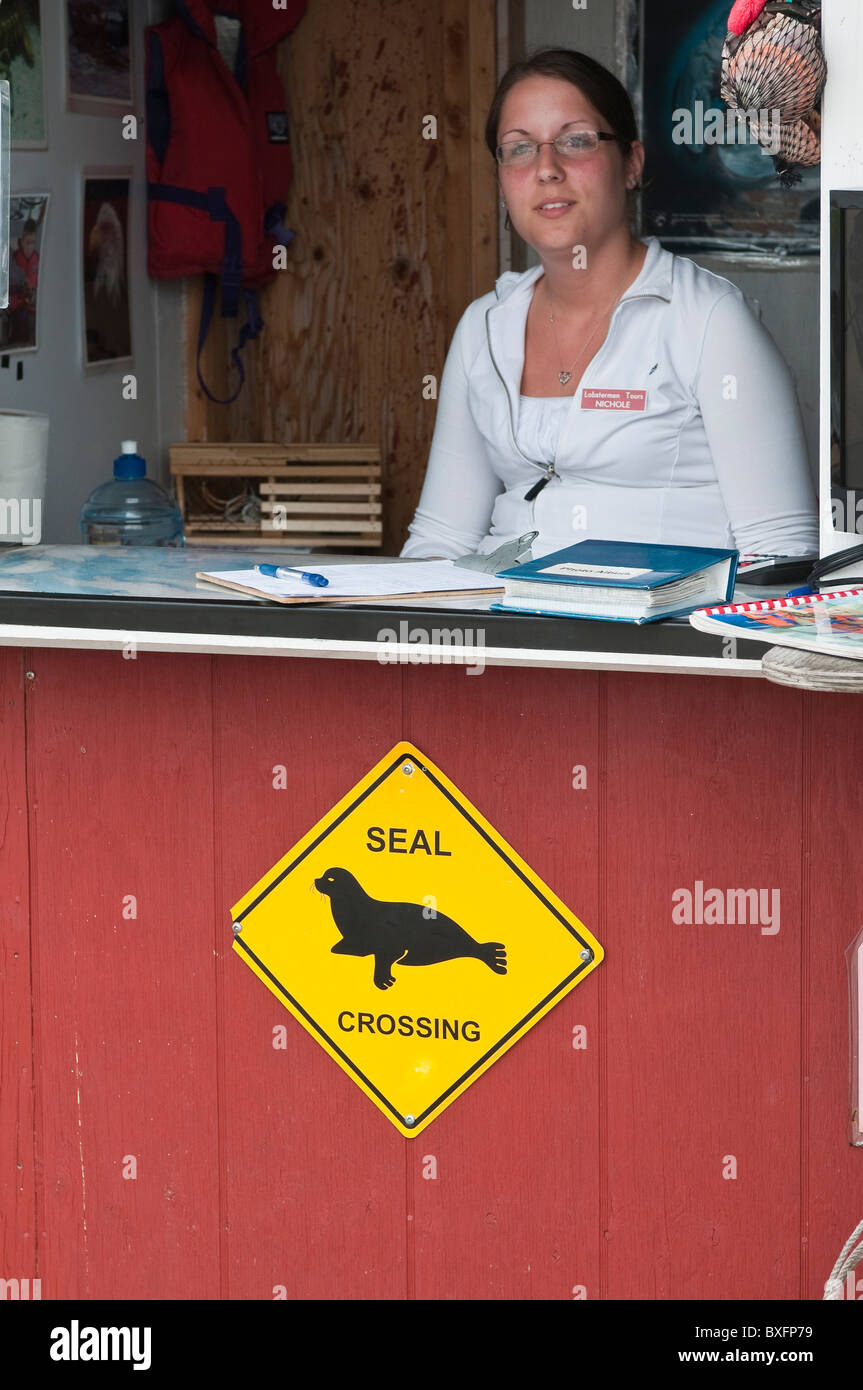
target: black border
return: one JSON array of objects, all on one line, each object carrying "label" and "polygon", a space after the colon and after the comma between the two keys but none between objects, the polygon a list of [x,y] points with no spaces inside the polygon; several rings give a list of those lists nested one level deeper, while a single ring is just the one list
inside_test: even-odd
[{"label": "black border", "polygon": [[[829,215],[830,251],[830,315],[831,379],[835,387],[831,392],[831,449],[838,446],[839,456],[838,478],[831,475],[831,485],[844,491],[860,488],[863,480],[849,482],[847,477],[845,441],[847,437],[846,360],[845,345],[845,324],[848,308],[846,296],[845,213],[850,210],[863,211],[863,190],[834,190],[830,191]],[[847,525],[844,530],[855,530]]]},{"label": "black border", "polygon": [[[475,1062],[414,1120],[417,1127],[439,1110],[442,1104],[539,1012],[584,972],[593,960],[593,951],[546,897],[433,773],[421,758],[412,752],[403,752],[334,820],[233,920],[240,924],[331,832],[408,759],[429,778],[434,785],[546,907],[583,948],[590,952],[589,958],[555,987],[481,1057]],[[377,1098],[400,1125],[405,1126],[405,1118],[346,1054],[242,939],[241,932],[233,939],[347,1066]]]},{"label": "black border", "polygon": [[[117,596],[32,594],[0,590],[0,623],[47,627],[102,628],[118,631],[211,636],[286,638],[326,641],[377,641],[382,628],[396,629],[403,620],[416,628],[460,629],[467,633],[483,632],[483,643],[466,649],[477,656],[503,648],[567,653],[585,651],[611,659],[624,655],[723,658],[723,636],[696,630],[686,618],[641,624],[419,606],[307,604],[292,607],[256,600],[137,598]],[[745,659],[760,660],[773,644],[747,640]],[[470,655],[455,661],[424,659],[416,665],[470,665]],[[403,657],[393,660],[392,665],[407,665]],[[441,645],[441,658],[446,658],[448,647]],[[768,590],[764,597],[774,597],[776,590]]]}]

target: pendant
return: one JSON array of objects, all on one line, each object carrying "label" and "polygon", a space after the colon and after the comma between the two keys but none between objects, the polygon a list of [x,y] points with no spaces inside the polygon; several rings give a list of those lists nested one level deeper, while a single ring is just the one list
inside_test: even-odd
[{"label": "pendant", "polygon": [[561,384],[562,385],[566,385],[571,377],[571,372],[565,371],[560,371],[558,374],[558,378]]}]

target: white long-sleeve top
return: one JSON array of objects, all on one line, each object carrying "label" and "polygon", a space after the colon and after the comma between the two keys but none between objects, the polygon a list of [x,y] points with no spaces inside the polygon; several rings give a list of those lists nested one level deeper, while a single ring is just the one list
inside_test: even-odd
[{"label": "white long-sleeve top", "polygon": [[[587,367],[576,392],[558,412],[548,401],[520,396],[527,313],[540,266],[499,276],[495,289],[470,304],[457,325],[442,374],[433,439],[420,500],[401,555],[408,558],[485,553],[531,529],[540,532],[531,549],[535,558],[587,538],[730,547],[751,553],[800,554],[819,552],[817,504],[808,466],[802,421],[790,370],[760,319],[760,308],[728,280],[663,249],[657,238],[648,238],[644,267],[614,309],[605,341]],[[548,473],[549,441],[555,438],[554,473],[532,502],[524,494]]]}]

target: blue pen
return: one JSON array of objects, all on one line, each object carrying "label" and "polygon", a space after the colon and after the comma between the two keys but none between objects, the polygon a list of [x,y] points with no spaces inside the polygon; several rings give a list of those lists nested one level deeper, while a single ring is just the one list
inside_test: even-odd
[{"label": "blue pen", "polygon": [[785,596],[786,598],[810,595],[817,592],[807,585],[801,587],[795,588],[787,592]]},{"label": "blue pen", "polygon": [[325,576],[315,573],[305,572],[296,568],[263,564],[255,565],[256,571],[268,577],[275,578],[287,578],[298,575],[305,582],[318,587],[328,586],[329,581]]}]

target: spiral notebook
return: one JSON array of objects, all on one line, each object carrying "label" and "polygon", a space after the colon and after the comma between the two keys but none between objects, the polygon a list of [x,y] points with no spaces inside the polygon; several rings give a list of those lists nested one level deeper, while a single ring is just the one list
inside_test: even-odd
[{"label": "spiral notebook", "polygon": [[690,624],[702,631],[784,645],[841,657],[863,659],[863,588],[858,588],[713,607],[698,610],[689,616]]}]

